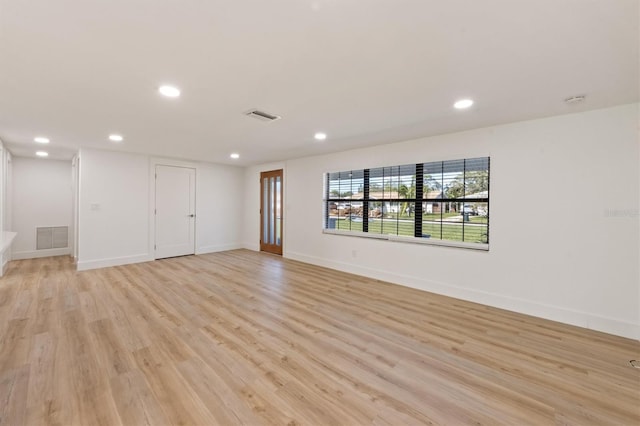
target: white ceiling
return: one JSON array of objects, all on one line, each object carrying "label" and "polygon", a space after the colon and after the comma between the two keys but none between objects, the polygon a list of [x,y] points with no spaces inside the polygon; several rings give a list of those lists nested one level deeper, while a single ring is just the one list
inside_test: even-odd
[{"label": "white ceiling", "polygon": [[[51,158],[69,158],[80,147],[110,149],[222,163],[246,165],[346,149],[639,101],[639,0],[209,0],[29,0],[0,0],[0,137],[15,155],[32,155],[39,147],[32,140],[37,135],[49,136]],[[283,116],[282,120],[266,123],[242,115],[252,107]],[[158,96],[157,87],[165,82],[180,86],[183,96],[173,100]],[[477,103],[465,112],[452,109],[454,100],[471,96]],[[567,106],[562,99],[586,93],[585,103]],[[113,132],[125,135],[124,144],[110,143],[106,137]],[[330,135],[325,142],[315,142],[312,135],[319,130]],[[230,152],[240,152],[241,160],[229,160]]]}]

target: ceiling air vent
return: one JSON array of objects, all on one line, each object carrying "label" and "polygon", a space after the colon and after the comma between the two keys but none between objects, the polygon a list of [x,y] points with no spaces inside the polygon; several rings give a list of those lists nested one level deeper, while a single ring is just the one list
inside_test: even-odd
[{"label": "ceiling air vent", "polygon": [[276,115],[272,114],[262,111],[254,109],[245,113],[245,115],[258,119],[262,121],[273,121],[277,120],[281,118],[281,116]]}]

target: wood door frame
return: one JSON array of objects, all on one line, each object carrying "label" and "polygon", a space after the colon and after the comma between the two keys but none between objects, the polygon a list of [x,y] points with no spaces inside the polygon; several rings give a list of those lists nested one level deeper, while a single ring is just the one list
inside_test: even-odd
[{"label": "wood door frame", "polygon": [[[276,169],[278,170],[265,171],[260,173],[260,251],[263,251],[275,254],[281,255],[283,254],[284,234],[283,224],[284,210],[283,206],[284,190],[284,169]],[[280,216],[279,220],[280,232],[280,246],[265,243],[263,242],[264,228],[264,213],[263,209],[264,203],[264,190],[263,192],[264,185],[263,181],[272,177],[280,177],[280,189],[279,206]]]}]

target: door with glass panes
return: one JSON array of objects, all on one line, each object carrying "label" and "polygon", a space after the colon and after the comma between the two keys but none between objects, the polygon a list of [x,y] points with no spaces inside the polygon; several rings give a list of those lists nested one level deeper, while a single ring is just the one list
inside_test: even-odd
[{"label": "door with glass panes", "polygon": [[275,171],[262,172],[260,181],[261,189],[261,221],[260,244],[260,250],[280,255],[282,255],[283,229],[283,170],[273,170]]}]

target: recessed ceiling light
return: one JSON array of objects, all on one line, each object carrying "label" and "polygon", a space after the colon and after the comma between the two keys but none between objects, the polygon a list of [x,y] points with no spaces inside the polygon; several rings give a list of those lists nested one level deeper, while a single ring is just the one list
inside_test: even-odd
[{"label": "recessed ceiling light", "polygon": [[113,141],[114,142],[119,142],[123,141],[123,136],[116,134],[112,134],[110,135],[109,136],[109,140]]},{"label": "recessed ceiling light", "polygon": [[474,101],[470,99],[463,99],[454,103],[454,108],[459,109],[465,109],[471,107],[474,103]]},{"label": "recessed ceiling light", "polygon": [[158,89],[161,94],[167,97],[173,97],[171,98],[179,97],[181,93],[179,89],[173,86],[165,85],[163,85]]},{"label": "recessed ceiling light", "polygon": [[319,141],[326,140],[327,136],[327,134],[322,132],[317,132],[319,133],[315,133],[314,138],[317,140],[321,140]]},{"label": "recessed ceiling light", "polygon": [[36,154],[37,156],[42,157],[47,157],[49,154],[47,152],[43,151],[37,151]]},{"label": "recessed ceiling light", "polygon": [[48,138],[44,137],[35,137],[34,140],[35,142],[43,144],[47,144],[51,141]]},{"label": "recessed ceiling light", "polygon": [[241,156],[237,153],[232,153],[231,155],[230,153],[230,158],[235,159],[239,159],[240,157]]}]

